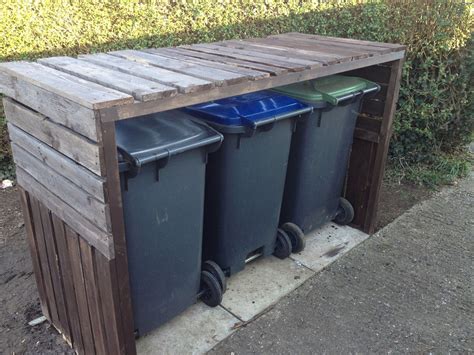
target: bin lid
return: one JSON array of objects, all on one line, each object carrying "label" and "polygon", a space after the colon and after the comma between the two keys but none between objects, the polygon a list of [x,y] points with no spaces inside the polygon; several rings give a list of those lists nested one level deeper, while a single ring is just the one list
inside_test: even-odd
[{"label": "bin lid", "polygon": [[327,77],[301,82],[276,88],[274,90],[305,101],[316,102],[324,101],[336,105],[338,99],[355,92],[362,91],[374,85],[372,82],[361,78],[338,75],[333,75]]},{"label": "bin lid", "polygon": [[206,145],[222,141],[223,136],[207,125],[180,111],[175,110],[119,121],[116,124],[116,141],[119,152],[128,154],[141,165],[169,156]]},{"label": "bin lid", "polygon": [[208,102],[187,107],[186,111],[196,116],[220,125],[231,126],[245,126],[253,122],[257,122],[272,117],[284,115],[302,109],[309,108],[306,104],[302,103],[295,99],[281,94],[270,91],[262,91],[258,92],[241,95]]}]

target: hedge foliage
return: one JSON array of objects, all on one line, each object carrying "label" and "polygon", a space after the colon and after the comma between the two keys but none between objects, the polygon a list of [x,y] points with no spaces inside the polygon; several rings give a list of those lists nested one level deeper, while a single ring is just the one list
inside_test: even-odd
[{"label": "hedge foliage", "polygon": [[324,2],[304,0],[206,0],[193,1],[83,0],[56,1],[47,0],[0,0],[0,61],[23,59],[62,54],[73,55],[81,53],[127,48],[157,47],[235,38],[241,38],[293,31],[380,41],[402,43],[408,45],[408,55],[404,70],[402,86],[390,156],[406,163],[421,162],[426,163],[443,153],[455,151],[471,139],[473,124],[472,89],[473,69],[471,33],[473,28],[472,6],[463,1],[433,0],[360,2]]}]

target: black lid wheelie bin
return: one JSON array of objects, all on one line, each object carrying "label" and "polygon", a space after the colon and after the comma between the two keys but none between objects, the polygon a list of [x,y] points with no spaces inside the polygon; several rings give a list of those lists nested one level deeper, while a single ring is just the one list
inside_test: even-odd
[{"label": "black lid wheelie bin", "polygon": [[119,160],[127,250],[135,329],[139,336],[154,329],[196,302],[198,296],[202,296],[204,302],[214,306],[221,302],[224,278],[219,278],[218,272],[223,276],[222,270],[213,270],[207,264],[207,271],[201,271],[202,234],[206,161],[208,152],[218,148],[222,140],[222,135],[206,125],[179,111],[171,111],[117,122],[116,137]]},{"label": "black lid wheelie bin", "polygon": [[207,169],[203,254],[205,258],[215,260],[228,276],[244,269],[245,262],[261,255],[266,256],[273,253],[280,258],[288,257],[291,252],[291,242],[285,232],[277,231],[291,139],[295,120],[311,111],[310,107],[291,98],[267,91],[247,94],[188,107],[186,111],[202,119],[225,136],[223,144],[217,152],[210,154]]},{"label": "black lid wheelie bin", "polygon": [[376,92],[381,88],[376,84],[361,78],[338,75],[303,82],[274,89],[276,91],[295,98],[312,106],[314,110],[307,120],[298,122],[292,142],[283,202],[280,220],[283,229],[290,233],[295,224],[305,232],[319,227],[331,220],[341,224],[347,224],[351,222],[354,216],[354,211],[350,203],[341,197],[353,138],[356,121],[364,95]]}]

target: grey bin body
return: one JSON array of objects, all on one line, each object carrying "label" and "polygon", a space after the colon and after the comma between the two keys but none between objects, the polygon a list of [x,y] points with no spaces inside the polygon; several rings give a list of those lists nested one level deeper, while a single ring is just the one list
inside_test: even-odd
[{"label": "grey bin body", "polygon": [[124,217],[135,329],[141,335],[157,327],[181,312],[196,301],[200,286],[203,216],[206,159],[209,151],[218,148],[223,137],[205,125],[191,121],[186,114],[174,110],[165,113],[118,122],[116,126],[117,145],[121,156],[120,167]]},{"label": "grey bin body", "polygon": [[[296,224],[306,233],[334,219],[338,213],[348,165],[356,121],[364,95],[376,92],[381,88],[377,85],[369,82],[367,89],[351,94],[334,106],[322,101],[311,102],[300,98],[297,99],[313,107],[313,111],[307,120],[298,122],[291,146],[285,189],[280,219],[280,224],[291,222]],[[285,95],[291,96],[286,90]]]}]

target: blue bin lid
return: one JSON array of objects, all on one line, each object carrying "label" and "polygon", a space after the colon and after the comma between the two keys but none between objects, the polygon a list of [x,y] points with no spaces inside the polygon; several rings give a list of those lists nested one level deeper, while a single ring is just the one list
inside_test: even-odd
[{"label": "blue bin lid", "polygon": [[225,126],[247,126],[253,122],[257,122],[265,119],[290,113],[299,110],[308,108],[309,106],[295,99],[275,92],[267,91],[261,91],[259,92],[251,93],[208,102],[187,107],[186,111],[196,116],[213,123]]}]

